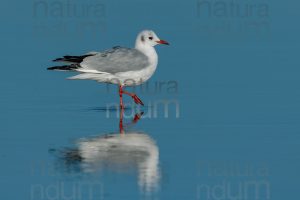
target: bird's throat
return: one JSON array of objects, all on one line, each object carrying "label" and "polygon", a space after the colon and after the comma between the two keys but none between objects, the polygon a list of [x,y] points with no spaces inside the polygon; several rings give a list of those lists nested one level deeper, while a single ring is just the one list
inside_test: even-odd
[{"label": "bird's throat", "polygon": [[155,48],[151,46],[140,44],[136,44],[135,48],[141,52],[146,55],[149,60],[149,62],[153,65],[157,65],[158,58]]}]

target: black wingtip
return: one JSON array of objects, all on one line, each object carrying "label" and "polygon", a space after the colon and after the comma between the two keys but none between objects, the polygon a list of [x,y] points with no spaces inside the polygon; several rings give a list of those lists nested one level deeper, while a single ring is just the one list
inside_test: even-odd
[{"label": "black wingtip", "polygon": [[48,67],[47,70],[51,70],[66,71],[72,71],[79,68],[80,66],[75,64],[71,64],[71,65],[58,66]]},{"label": "black wingtip", "polygon": [[59,58],[55,58],[57,59],[52,60],[53,62],[66,61],[68,60],[65,60],[71,58],[74,56],[67,55]]},{"label": "black wingtip", "polygon": [[47,70],[53,70],[57,69],[57,67],[48,67]]}]

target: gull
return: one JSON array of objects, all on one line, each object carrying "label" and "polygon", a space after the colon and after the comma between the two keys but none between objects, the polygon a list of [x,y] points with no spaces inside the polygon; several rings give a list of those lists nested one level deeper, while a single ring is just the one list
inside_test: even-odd
[{"label": "gull", "polygon": [[147,193],[155,192],[158,188],[161,175],[159,165],[159,149],[155,141],[146,133],[137,131],[130,131],[122,135],[118,133],[101,134],[94,136],[77,139],[73,148],[64,148],[59,151],[63,154],[58,156],[64,160],[63,164],[66,164],[70,166],[61,166],[63,167],[72,168],[72,165],[78,165],[82,173],[87,174],[100,174],[108,170],[112,172],[122,173],[126,173],[134,171],[138,178],[137,182],[141,190]]},{"label": "gull", "polygon": [[[78,165],[81,172],[88,174],[95,174],[108,170],[115,172],[128,172],[128,170],[134,170],[138,176],[138,184],[141,190],[149,194],[156,191],[158,189],[161,176],[159,164],[159,149],[155,141],[147,133],[127,129],[138,122],[143,114],[143,113],[136,113],[134,117],[130,123],[124,124],[124,128],[120,129],[120,132],[107,133],[103,133],[97,136],[86,137],[76,140],[74,148],[65,148],[58,151],[62,154],[57,156],[63,160],[62,168],[66,167],[71,170],[73,164],[75,169],[79,169],[75,166]],[[123,122],[120,117],[120,123],[123,124]]]},{"label": "gull", "polygon": [[125,91],[122,87],[140,85],[149,79],[154,73],[157,67],[158,61],[158,56],[154,47],[158,44],[162,44],[169,45],[169,43],[164,40],[159,39],[157,35],[151,30],[144,30],[138,34],[134,48],[129,48],[117,46],[101,52],[92,52],[79,56],[73,56],[67,55],[63,57],[52,60],[55,62],[63,62],[68,64],[66,65],[49,67],[48,70],[71,71],[79,72],[80,74],[70,77],[67,79],[80,80],[94,80],[99,82],[115,84],[119,85],[120,107],[124,109],[122,94],[130,95],[136,104],[145,105],[136,94]]}]

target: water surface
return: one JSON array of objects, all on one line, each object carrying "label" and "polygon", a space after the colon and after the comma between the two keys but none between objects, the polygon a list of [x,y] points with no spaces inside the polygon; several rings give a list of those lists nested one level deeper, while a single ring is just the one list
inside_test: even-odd
[{"label": "water surface", "polygon": [[[131,199],[279,199],[294,199],[298,196],[300,127],[299,58],[299,29],[298,22],[299,14],[296,3],[285,4],[278,1],[235,1],[234,11],[230,12],[230,1],[221,1],[222,7],[217,11],[216,5],[209,1],[121,1],[68,1],[77,11],[69,11],[66,2],[57,1],[61,10],[50,1],[3,2],[1,14],[1,46],[0,113],[1,199]],[[133,106],[130,98],[124,98],[128,108],[125,112],[124,122],[127,126],[124,136],[119,134],[118,96],[116,87],[98,84],[92,81],[71,81],[64,79],[74,74],[47,71],[52,59],[67,54],[80,54],[93,50],[102,50],[116,45],[133,46],[137,32],[146,28],[154,29],[157,35],[171,43],[168,47],[157,47],[160,65],[146,88],[136,88],[136,92],[147,105],[143,108]],[[135,114],[144,111],[140,120],[134,125],[130,124]],[[247,10],[251,5],[254,10]]]}]

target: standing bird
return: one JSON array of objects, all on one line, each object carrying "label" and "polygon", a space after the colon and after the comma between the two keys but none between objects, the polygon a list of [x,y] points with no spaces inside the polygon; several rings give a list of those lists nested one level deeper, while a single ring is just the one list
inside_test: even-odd
[{"label": "standing bird", "polygon": [[123,90],[123,87],[128,86],[134,86],[139,85],[148,80],[152,76],[156,69],[158,61],[158,57],[154,46],[161,44],[169,45],[169,43],[163,40],[159,39],[157,35],[151,30],[144,30],[138,34],[135,44],[135,48],[128,48],[117,46],[102,52],[91,52],[81,56],[69,56],[69,55],[53,60],[55,62],[63,62],[68,63],[68,65],[49,67],[48,70],[69,71],[73,71],[80,72],[80,74],[67,78],[70,79],[80,79],[95,80],[99,82],[110,83],[119,85],[120,106],[123,110],[123,105],[122,94],[126,94],[132,97],[135,103],[138,104],[144,105],[143,103],[137,95]]}]

